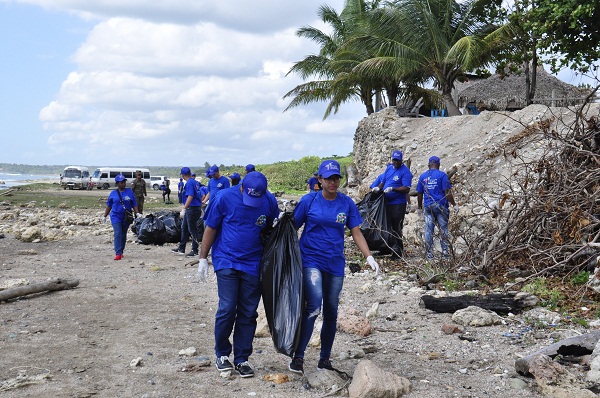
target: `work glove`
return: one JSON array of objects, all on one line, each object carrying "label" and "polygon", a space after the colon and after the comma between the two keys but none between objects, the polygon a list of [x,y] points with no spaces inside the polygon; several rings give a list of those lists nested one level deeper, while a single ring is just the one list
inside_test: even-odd
[{"label": "work glove", "polygon": [[384,193],[387,194],[391,192],[392,192],[393,188],[392,187],[388,187],[384,189]]},{"label": "work glove", "polygon": [[141,213],[136,213],[135,216],[135,218],[139,218],[143,217]]},{"label": "work glove", "polygon": [[206,259],[199,259],[198,274],[198,276],[201,282],[204,283],[207,281],[208,271],[208,260]]},{"label": "work glove", "polygon": [[374,187],[372,190],[372,192],[376,192],[375,193],[380,191],[380,188],[378,187]]},{"label": "work glove", "polygon": [[422,220],[424,219],[424,213],[423,209],[417,209],[417,214],[419,219]]},{"label": "work glove", "polygon": [[380,271],[379,266],[375,259],[374,260],[373,256],[368,256],[366,260],[367,262],[375,272],[376,274],[377,275],[378,275]]},{"label": "work glove", "polygon": [[459,206],[457,205],[456,205],[452,208],[454,209],[454,213],[457,214],[458,214],[459,210]]},{"label": "work glove", "polygon": [[180,218],[183,218],[185,214],[186,210],[185,208],[181,210],[180,213]]},{"label": "work glove", "polygon": [[103,216],[102,219],[102,221],[101,221],[104,225],[107,221],[107,216]]}]

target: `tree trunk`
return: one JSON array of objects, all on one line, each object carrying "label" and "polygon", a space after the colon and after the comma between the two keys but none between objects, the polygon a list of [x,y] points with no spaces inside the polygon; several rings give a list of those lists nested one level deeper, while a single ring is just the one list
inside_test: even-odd
[{"label": "tree trunk", "polygon": [[530,91],[530,102],[528,103],[532,103],[534,98],[535,98],[537,82],[537,76],[538,58],[536,48],[534,47],[532,62],[531,82]]},{"label": "tree trunk", "polygon": [[528,60],[524,63],[525,85],[525,105],[528,106],[531,104],[531,81],[530,68],[530,64]]},{"label": "tree trunk", "polygon": [[79,280],[75,279],[68,280],[54,279],[49,281],[35,284],[8,289],[0,292],[0,301],[8,300],[11,299],[26,295],[49,291],[63,290],[75,287],[79,284]]},{"label": "tree trunk", "polygon": [[457,116],[462,115],[462,114],[457,106],[454,102],[451,93],[443,93],[443,97],[446,108],[448,112],[448,116]]},{"label": "tree trunk", "polygon": [[396,85],[390,86],[386,86],[385,88],[388,100],[389,107],[390,106],[397,106],[397,100],[399,92],[399,86],[397,83]]}]

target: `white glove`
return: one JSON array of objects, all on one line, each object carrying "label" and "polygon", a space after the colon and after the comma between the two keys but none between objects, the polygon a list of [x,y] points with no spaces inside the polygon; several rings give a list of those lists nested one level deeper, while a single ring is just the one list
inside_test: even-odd
[{"label": "white glove", "polygon": [[373,256],[368,256],[366,260],[367,262],[375,272],[376,274],[377,275],[378,275],[380,271],[379,266],[375,259],[374,260]]},{"label": "white glove", "polygon": [[424,218],[424,213],[423,209],[417,209],[417,214],[419,219],[423,220]]},{"label": "white glove", "polygon": [[384,189],[384,193],[386,194],[392,192],[393,188],[392,187],[388,187]]},{"label": "white glove", "polygon": [[104,225],[107,221],[107,216],[103,216],[102,221],[101,221]]},{"label": "white glove", "polygon": [[186,210],[185,208],[181,210],[180,213],[180,217],[183,218],[185,214]]},{"label": "white glove", "polygon": [[135,216],[135,218],[139,218],[143,217],[141,213],[136,213]]},{"label": "white glove", "polygon": [[205,283],[207,279],[208,273],[208,260],[206,259],[199,259],[198,274],[198,276],[201,282]]},{"label": "white glove", "polygon": [[377,186],[373,188],[372,191],[373,192],[379,192],[380,190],[381,189]]},{"label": "white glove", "polygon": [[459,210],[459,206],[457,205],[456,205],[452,208],[454,209],[454,213],[457,214],[458,214]]},{"label": "white glove", "polygon": [[280,220],[284,217],[285,213],[285,211],[281,211],[278,216],[277,219]]}]

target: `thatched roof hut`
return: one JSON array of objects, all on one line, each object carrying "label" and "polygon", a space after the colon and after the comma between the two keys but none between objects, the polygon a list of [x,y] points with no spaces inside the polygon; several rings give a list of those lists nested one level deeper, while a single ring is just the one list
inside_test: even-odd
[{"label": "thatched roof hut", "polygon": [[[525,98],[526,78],[524,74],[507,76],[495,74],[486,79],[470,79],[464,83],[456,82],[453,94],[453,99],[459,108],[463,108],[472,102],[480,109],[495,110],[512,110],[521,109],[526,106]],[[588,93],[587,91],[566,83],[545,71],[543,66],[539,66],[537,72],[537,81],[534,102],[552,106],[564,106],[580,104]]]}]

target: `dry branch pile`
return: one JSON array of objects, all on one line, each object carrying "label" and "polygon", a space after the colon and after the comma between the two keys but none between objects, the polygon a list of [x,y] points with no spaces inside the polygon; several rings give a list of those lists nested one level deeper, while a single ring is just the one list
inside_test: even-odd
[{"label": "dry branch pile", "polygon": [[[460,256],[474,268],[485,274],[489,274],[507,264],[529,270],[531,276],[561,276],[587,269],[593,271],[600,253],[600,119],[597,115],[586,117],[582,109],[577,110],[575,122],[568,126],[564,125],[559,114],[554,119],[541,122],[525,127],[523,132],[506,141],[502,154],[511,164],[513,172],[511,179],[504,184],[506,188],[497,204],[487,209],[493,219],[475,232],[467,230],[474,225],[463,218],[459,231],[454,231],[455,236],[460,234],[468,249]],[[528,156],[519,150],[519,142],[524,140],[536,140],[542,143],[543,152],[541,157]]]}]

